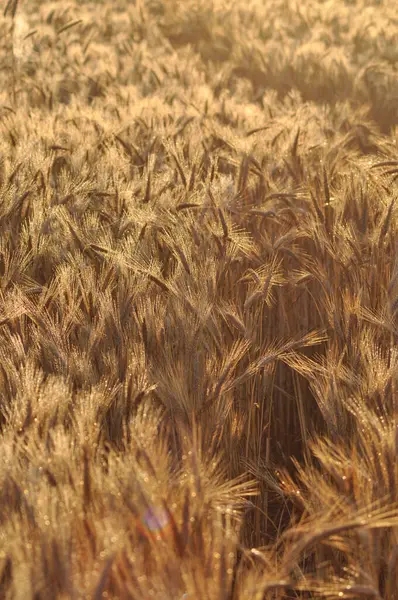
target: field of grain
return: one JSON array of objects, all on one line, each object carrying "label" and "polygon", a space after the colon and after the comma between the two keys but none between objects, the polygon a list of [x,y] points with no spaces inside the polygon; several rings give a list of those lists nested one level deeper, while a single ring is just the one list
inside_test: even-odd
[{"label": "field of grain", "polygon": [[307,599],[396,600],[398,596],[398,203],[398,19],[395,0],[97,0],[61,1],[8,0],[0,15],[0,600],[104,599],[135,600],[266,600]]}]

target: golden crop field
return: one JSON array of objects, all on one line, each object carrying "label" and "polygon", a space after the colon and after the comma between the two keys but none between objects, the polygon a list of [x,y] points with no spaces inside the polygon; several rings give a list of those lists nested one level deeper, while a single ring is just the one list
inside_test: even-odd
[{"label": "golden crop field", "polygon": [[9,0],[1,6],[0,27],[0,600],[269,600],[306,599],[397,600],[398,594],[398,16],[396,0],[88,0],[70,1]]}]

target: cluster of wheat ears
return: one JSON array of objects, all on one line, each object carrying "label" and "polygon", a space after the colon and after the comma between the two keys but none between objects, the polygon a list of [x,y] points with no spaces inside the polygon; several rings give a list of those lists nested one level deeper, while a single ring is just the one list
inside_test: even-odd
[{"label": "cluster of wheat ears", "polygon": [[398,599],[398,241],[398,20],[395,0],[236,0],[82,0],[76,1],[8,0],[0,20],[0,598],[7,600],[83,599],[168,600]]}]

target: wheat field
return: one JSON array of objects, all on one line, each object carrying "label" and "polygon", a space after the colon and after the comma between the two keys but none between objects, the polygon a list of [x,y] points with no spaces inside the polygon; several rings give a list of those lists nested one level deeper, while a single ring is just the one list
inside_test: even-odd
[{"label": "wheat field", "polygon": [[138,0],[8,1],[1,7],[0,30],[0,599],[239,600],[329,599],[392,600],[398,599],[398,237],[398,19],[395,0]]}]

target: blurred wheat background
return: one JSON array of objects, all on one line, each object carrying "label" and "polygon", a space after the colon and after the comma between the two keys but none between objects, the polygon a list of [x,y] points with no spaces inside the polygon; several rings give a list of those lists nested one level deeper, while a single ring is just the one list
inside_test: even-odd
[{"label": "blurred wheat background", "polygon": [[0,598],[7,600],[85,599],[166,600],[398,599],[398,431],[397,426],[398,320],[397,198],[398,180],[398,19],[395,0],[257,0],[9,1],[2,8],[0,30]]}]

